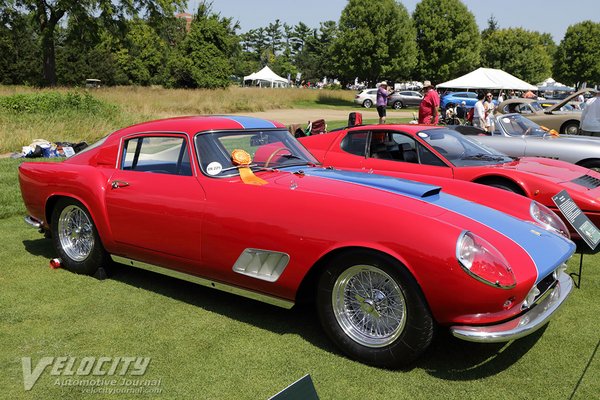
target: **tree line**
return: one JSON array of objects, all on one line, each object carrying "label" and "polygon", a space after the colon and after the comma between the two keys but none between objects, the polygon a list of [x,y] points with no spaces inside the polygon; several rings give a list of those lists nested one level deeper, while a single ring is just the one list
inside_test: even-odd
[{"label": "tree line", "polygon": [[600,23],[585,21],[570,26],[559,44],[555,43],[550,34],[515,28],[501,29],[492,15],[486,28],[480,31],[474,16],[460,0],[421,0],[411,16],[402,3],[391,0],[349,0],[338,21],[323,21],[318,28],[312,28],[301,22],[292,26],[277,20],[267,26],[240,33],[239,23],[212,11],[211,2],[200,3],[188,28],[184,19],[176,18],[176,12],[184,9],[186,0],[0,0],[0,84],[61,85],[81,85],[87,77],[101,79],[105,85],[160,85],[179,88],[215,88],[226,87],[267,64],[281,76],[313,81],[326,77],[339,79],[343,83],[352,83],[356,79],[373,83],[384,79],[393,81],[428,80],[438,83],[454,78],[480,67],[500,68],[532,84],[550,77],[569,85],[600,84]]}]

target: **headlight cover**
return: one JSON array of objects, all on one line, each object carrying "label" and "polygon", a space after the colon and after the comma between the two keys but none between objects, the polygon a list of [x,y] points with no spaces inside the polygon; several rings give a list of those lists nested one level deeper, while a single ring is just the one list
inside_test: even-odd
[{"label": "headlight cover", "polygon": [[532,201],[530,207],[530,216],[534,219],[535,223],[546,230],[555,232],[569,239],[571,238],[569,231],[565,223],[551,210],[547,207],[541,204],[536,201]]},{"label": "headlight cover", "polygon": [[457,240],[456,251],[456,256],[459,263],[463,269],[474,278],[488,285],[504,289],[510,289],[516,286],[516,279],[513,272],[503,255],[492,245],[482,238],[469,231],[463,231]]}]

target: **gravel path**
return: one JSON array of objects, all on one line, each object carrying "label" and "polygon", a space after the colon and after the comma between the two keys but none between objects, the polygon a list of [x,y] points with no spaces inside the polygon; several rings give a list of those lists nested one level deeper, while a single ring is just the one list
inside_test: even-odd
[{"label": "gravel path", "polygon": [[[354,110],[312,109],[284,109],[280,110],[272,110],[261,112],[247,113],[249,112],[234,114],[239,115],[251,116],[264,119],[275,120],[287,125],[292,124],[306,124],[309,120],[322,119],[326,121],[347,120],[349,113]],[[416,110],[388,110],[387,113],[388,118],[392,117],[401,118],[411,118]],[[378,117],[376,109],[357,109],[353,111],[362,113],[363,119],[377,119]]]}]

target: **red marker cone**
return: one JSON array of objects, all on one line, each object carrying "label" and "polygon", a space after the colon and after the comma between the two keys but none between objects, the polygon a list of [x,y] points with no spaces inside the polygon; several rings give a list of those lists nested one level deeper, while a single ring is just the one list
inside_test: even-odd
[{"label": "red marker cone", "polygon": [[55,258],[51,260],[50,261],[50,268],[55,269],[57,269],[61,267],[61,261],[59,258]]}]

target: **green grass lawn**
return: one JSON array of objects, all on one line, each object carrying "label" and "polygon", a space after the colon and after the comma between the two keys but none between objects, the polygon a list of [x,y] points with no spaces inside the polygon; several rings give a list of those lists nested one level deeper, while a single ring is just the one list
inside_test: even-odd
[{"label": "green grass lawn", "polygon": [[[600,323],[600,256],[585,256],[582,288],[574,291],[563,308],[545,328],[530,336],[507,344],[484,345],[462,342],[441,331],[428,351],[412,368],[398,371],[381,370],[352,361],[340,354],[321,330],[314,311],[309,307],[285,310],[159,275],[122,266],[110,279],[102,280],[49,268],[48,263],[55,255],[51,241],[25,225],[16,176],[17,160],[0,160],[0,259],[4,261],[0,269],[0,386],[4,399],[155,398],[178,399],[266,399],[304,375],[310,374],[320,397],[324,399],[595,399],[600,394]],[[82,394],[80,387],[59,387],[48,367],[30,392],[24,391],[21,357],[32,357],[33,366],[44,356],[101,357],[151,357],[144,379],[160,379],[160,393],[141,395],[110,395]],[[570,272],[578,268],[578,256],[569,262]]]}]

